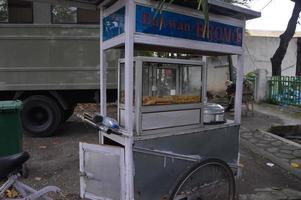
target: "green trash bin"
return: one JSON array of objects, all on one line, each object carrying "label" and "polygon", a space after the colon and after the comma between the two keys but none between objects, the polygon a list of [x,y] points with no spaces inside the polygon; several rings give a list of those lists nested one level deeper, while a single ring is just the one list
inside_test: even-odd
[{"label": "green trash bin", "polygon": [[21,113],[22,107],[22,102],[20,101],[0,101],[0,157],[5,156],[7,156],[21,152],[23,148],[22,135]]}]

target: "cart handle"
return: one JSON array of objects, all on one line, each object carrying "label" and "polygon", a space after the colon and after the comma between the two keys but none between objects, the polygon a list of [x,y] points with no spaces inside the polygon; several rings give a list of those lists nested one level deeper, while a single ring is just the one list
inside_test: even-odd
[{"label": "cart handle", "polygon": [[107,134],[114,134],[120,136],[124,136],[129,137],[132,135],[130,135],[123,129],[119,127],[120,128],[113,128],[106,126],[102,123],[104,118],[104,117],[100,115],[96,115],[93,117],[88,113],[84,113],[83,115],[77,114],[76,113],[76,117],[77,117],[88,124],[100,131],[101,131]]}]

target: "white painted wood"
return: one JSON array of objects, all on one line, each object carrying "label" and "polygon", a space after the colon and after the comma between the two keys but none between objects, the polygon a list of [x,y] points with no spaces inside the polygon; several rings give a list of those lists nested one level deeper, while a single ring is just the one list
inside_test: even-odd
[{"label": "white painted wood", "polygon": [[[125,127],[125,123],[127,122],[125,122],[127,117],[125,113],[125,110],[121,108],[119,111],[120,117],[119,115],[120,119],[119,117],[120,121],[119,122],[120,126]],[[134,131],[134,127],[136,126],[135,120],[133,120],[133,129]],[[132,114],[132,118],[135,119],[135,115],[136,116],[134,112]]]},{"label": "white painted wood", "polygon": [[212,43],[199,41],[184,39],[170,37],[139,33],[135,33],[135,43],[136,43],[159,46],[176,48],[190,50],[195,50],[205,52],[217,53],[228,54],[242,54],[243,52],[243,48],[239,46],[234,46],[215,43]]},{"label": "white painted wood", "polygon": [[203,62],[205,63],[203,68],[202,69],[202,84],[203,84],[201,88],[202,90],[202,96],[201,94],[202,99],[201,104],[202,102],[201,117],[201,122],[203,126],[204,122],[204,108],[205,106],[203,105],[207,104],[208,99],[207,98],[207,83],[208,83],[207,79],[208,67],[207,56],[203,56],[202,59]]},{"label": "white painted wood", "polygon": [[142,130],[146,130],[163,128],[172,127],[182,126],[196,124],[200,124],[200,109],[195,109],[197,110],[191,110],[171,111],[166,112],[148,113],[143,113],[142,116]]},{"label": "white painted wood", "polygon": [[[113,146],[107,145],[101,145],[84,143],[80,143],[80,152],[81,158],[80,156],[81,170],[82,175],[80,180],[83,181],[83,188],[81,184],[81,190],[85,190],[81,192],[82,198],[86,198],[94,200],[105,199],[109,198],[106,196],[98,196],[100,191],[96,190],[93,194],[86,191],[88,184],[86,185],[90,178],[99,184],[101,184],[103,173],[98,173],[97,171],[102,169],[102,167],[105,167],[107,172],[108,170],[106,164],[108,162],[104,162],[103,166],[90,166],[92,165],[87,166],[87,161],[90,159],[88,154],[87,159],[85,154],[89,153],[93,153],[95,158],[96,154],[104,155],[103,160],[109,159],[108,163],[114,162],[119,165],[119,170],[113,172],[119,174],[118,181],[115,183],[120,185],[120,191],[115,191],[120,194],[120,199],[125,199],[125,193],[124,191],[126,186],[125,181],[125,167],[124,162],[125,164],[124,148],[120,147]],[[117,180],[109,180],[112,181],[108,184],[116,184],[112,183]],[[90,189],[94,190],[96,189],[88,188],[89,192],[94,192]],[[120,160],[115,160],[117,156]],[[101,185],[99,188],[103,189]],[[86,176],[90,177],[87,179]],[[97,175],[100,176],[101,177],[97,177]],[[112,156],[112,159],[109,157]],[[90,162],[90,164],[92,163],[94,162]]]},{"label": "white painted wood", "polygon": [[134,40],[134,36],[135,12],[135,7],[134,0],[126,0],[125,23],[125,112],[126,116],[125,123],[125,129],[132,137],[125,138],[125,159],[126,181],[126,200],[134,200],[134,174],[133,169],[134,171],[133,154],[133,119],[132,115],[133,111],[133,80],[134,76],[133,71]]},{"label": "white painted wood", "polygon": [[[106,115],[107,106],[106,101],[107,103],[106,94],[107,83],[106,78],[106,71],[107,67],[105,63],[106,63],[105,58],[105,53],[103,47],[103,9],[104,11],[103,7],[101,7],[99,8],[100,16],[100,37],[99,35],[100,43],[100,85],[100,111],[103,116],[107,116]],[[103,144],[103,138],[102,133],[103,132],[99,131],[98,136],[99,144]]]},{"label": "white painted wood", "polygon": [[159,105],[153,105],[144,106],[141,108],[141,112],[144,113],[161,112],[170,111],[187,110],[201,109],[202,108],[202,104],[200,103],[190,103],[188,104],[179,104],[163,105],[157,106]]},{"label": "white painted wood", "polygon": [[[181,64],[193,65],[202,66],[205,64],[205,63],[200,60],[195,60],[179,59],[163,58],[155,57],[137,56],[135,58],[134,56],[134,61],[137,62],[147,62],[164,63]],[[120,62],[123,63],[125,62],[125,59],[120,59]],[[139,66],[142,67],[142,66],[143,65]]]},{"label": "white painted wood", "polygon": [[103,25],[103,9],[101,6],[100,11],[100,50],[100,111],[103,116],[106,116],[106,112],[107,106],[106,101],[107,103],[106,94],[106,90],[107,86],[106,75],[107,66],[106,62],[105,53],[103,47]]},{"label": "white painted wood", "polygon": [[236,85],[235,100],[235,104],[234,108],[235,112],[234,122],[238,124],[242,123],[241,122],[241,118],[242,102],[243,83],[244,65],[244,56],[242,55],[238,55],[237,64],[237,70]]},{"label": "white painted wood", "polygon": [[207,103],[207,68],[208,70],[207,56],[203,56],[202,59],[202,60],[205,64],[203,69],[202,72],[202,80],[203,78],[202,83],[203,83],[202,88],[202,98],[204,98],[204,103]]},{"label": "white painted wood", "polygon": [[[235,111],[234,122],[238,124],[242,123],[241,122],[241,117],[242,111],[241,113],[242,107],[242,101],[243,87],[244,69],[244,55],[242,54],[238,55],[237,56],[237,64],[236,83],[235,102],[234,109]],[[242,39],[244,45],[245,37],[245,24],[243,28]],[[244,49],[243,47],[242,49]]]},{"label": "white painted wood", "polygon": [[135,121],[134,122],[134,127],[136,134],[140,134],[141,132],[141,126],[142,120],[140,116],[141,116],[142,105],[143,93],[143,88],[142,90],[143,82],[143,64],[142,60],[139,60],[139,59],[134,62],[135,64],[135,86],[135,109],[136,117],[134,117]]},{"label": "white painted wood", "polygon": [[120,45],[124,45],[125,41],[125,33],[124,33],[122,34],[121,34],[113,38],[103,42],[103,47],[101,47],[105,50],[115,47],[122,46]]},{"label": "white painted wood", "polygon": [[125,6],[125,1],[123,0],[119,0],[116,2],[108,8],[104,10],[104,17],[106,17],[115,12],[121,8]]},{"label": "white painted wood", "polygon": [[[79,144],[79,162],[80,160],[79,165],[80,165],[79,167],[80,173],[83,173],[84,171],[84,157],[83,144],[81,141]],[[86,185],[83,177],[81,175],[80,177],[80,197],[83,198],[84,198],[86,189]]]}]

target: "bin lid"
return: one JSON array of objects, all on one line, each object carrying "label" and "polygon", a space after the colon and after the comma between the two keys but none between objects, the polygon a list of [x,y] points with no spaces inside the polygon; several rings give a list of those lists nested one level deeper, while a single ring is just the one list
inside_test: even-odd
[{"label": "bin lid", "polygon": [[22,109],[22,102],[18,100],[14,101],[0,101],[0,112],[11,112],[18,111]]}]

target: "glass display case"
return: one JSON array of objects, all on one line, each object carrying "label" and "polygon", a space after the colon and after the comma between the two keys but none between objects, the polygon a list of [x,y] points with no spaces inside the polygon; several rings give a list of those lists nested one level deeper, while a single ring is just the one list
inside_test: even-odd
[{"label": "glass display case", "polygon": [[[137,134],[144,134],[155,133],[158,129],[173,128],[181,126],[188,126],[195,125],[200,126],[203,124],[202,119],[203,96],[202,82],[204,79],[204,71],[203,62],[199,61],[161,58],[143,57],[136,57],[134,60],[134,99],[133,106],[135,107],[133,115],[135,119],[134,127]],[[124,86],[125,82],[124,77],[124,65],[123,60],[120,60],[119,65],[119,123],[124,126]]]},{"label": "glass display case", "polygon": [[171,104],[194,103],[199,103],[201,100],[201,80],[202,74],[201,72],[202,68],[197,66],[189,65],[165,63],[145,62],[143,66],[142,74],[143,78],[142,84],[143,88],[142,92],[143,94],[142,105],[162,105]]}]

